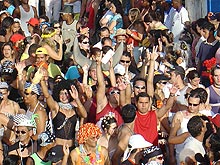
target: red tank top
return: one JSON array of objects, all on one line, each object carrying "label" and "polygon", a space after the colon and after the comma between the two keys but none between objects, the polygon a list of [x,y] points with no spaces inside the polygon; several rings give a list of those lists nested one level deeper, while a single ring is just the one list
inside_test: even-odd
[{"label": "red tank top", "polygon": [[153,111],[150,111],[146,114],[144,115],[140,114],[137,110],[136,115],[137,115],[135,121],[134,128],[134,132],[138,134],[141,134],[148,142],[152,143],[157,146],[158,144],[158,138],[157,123],[157,119],[156,112],[152,110]]}]

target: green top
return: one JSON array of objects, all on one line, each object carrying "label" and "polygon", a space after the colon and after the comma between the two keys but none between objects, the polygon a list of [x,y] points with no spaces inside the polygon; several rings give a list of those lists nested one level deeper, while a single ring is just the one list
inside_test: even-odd
[{"label": "green top", "polygon": [[35,153],[31,155],[31,157],[34,161],[34,164],[37,165],[52,165],[52,162],[50,161],[46,162],[41,159],[38,155],[39,154]]}]

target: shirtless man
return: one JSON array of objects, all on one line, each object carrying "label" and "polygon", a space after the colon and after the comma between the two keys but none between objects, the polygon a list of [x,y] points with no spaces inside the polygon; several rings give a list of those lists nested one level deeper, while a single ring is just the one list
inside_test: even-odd
[{"label": "shirtless man", "polygon": [[136,110],[135,106],[131,104],[128,104],[123,107],[122,106],[121,113],[122,117],[124,121],[124,124],[119,128],[118,139],[118,145],[114,154],[112,157],[112,163],[113,165],[117,165],[121,163],[120,162],[121,157],[126,149],[128,145],[129,139],[134,133],[134,120],[136,116]]},{"label": "shirtless man", "polygon": [[[9,118],[11,118],[17,114],[22,113],[24,112],[22,110],[21,112],[19,105],[15,102],[9,99],[8,98],[9,93],[8,88],[9,87],[7,83],[5,82],[0,82],[0,95],[1,93],[0,100],[1,98],[0,105],[0,113],[4,114]],[[15,139],[15,134],[11,132],[11,130],[6,129],[4,133],[3,141],[7,144],[13,144],[13,140]]]}]

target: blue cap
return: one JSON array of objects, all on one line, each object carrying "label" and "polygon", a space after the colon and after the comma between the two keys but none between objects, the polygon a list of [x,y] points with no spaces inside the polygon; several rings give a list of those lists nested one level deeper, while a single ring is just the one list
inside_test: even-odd
[{"label": "blue cap", "polygon": [[172,3],[172,0],[167,0],[164,2]]},{"label": "blue cap", "polygon": [[69,68],[67,72],[66,71],[65,79],[67,80],[70,79],[68,80],[78,79],[80,76],[79,72],[76,66],[73,66],[69,67]]}]

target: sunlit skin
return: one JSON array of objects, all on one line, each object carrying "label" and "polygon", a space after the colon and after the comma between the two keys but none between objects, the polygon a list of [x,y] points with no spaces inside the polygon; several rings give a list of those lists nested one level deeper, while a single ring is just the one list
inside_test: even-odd
[{"label": "sunlit skin", "polygon": [[200,78],[196,77],[194,79],[190,80],[189,79],[190,84],[194,87],[198,87],[200,82]]},{"label": "sunlit skin", "polygon": [[5,58],[12,58],[12,55],[13,51],[9,45],[5,45],[3,49],[3,54]]},{"label": "sunlit skin", "polygon": [[109,102],[111,102],[113,104],[118,104],[119,102],[119,91],[114,89],[111,91],[115,91],[114,94],[109,94],[112,92],[110,91],[108,96]]},{"label": "sunlit skin", "polygon": [[3,100],[7,100],[8,98],[9,93],[7,89],[0,89],[0,94],[1,92],[3,96]]},{"label": "sunlit skin", "polygon": [[[129,67],[130,63],[131,64],[131,60],[130,57],[127,56],[123,56],[123,54],[119,62],[119,63],[125,67],[125,68]],[[129,63],[126,62],[130,61]],[[123,61],[124,61],[124,62],[123,63]]]},{"label": "sunlit skin", "polygon": [[89,72],[89,76],[95,81],[97,81],[96,70],[97,69],[91,69]]},{"label": "sunlit skin", "polygon": [[21,27],[20,28],[20,23],[16,22],[12,25],[12,29],[13,33],[15,33],[19,31]]},{"label": "sunlit skin", "polygon": [[[199,108],[200,100],[199,98],[189,97],[188,102],[189,106],[188,104],[188,110],[190,113],[197,114],[199,112]],[[194,104],[195,105],[190,105],[190,104]]]},{"label": "sunlit skin", "polygon": [[219,86],[220,86],[220,69],[215,69],[213,77],[214,83],[214,85]]},{"label": "sunlit skin", "polygon": [[59,100],[63,103],[69,103],[70,96],[67,90],[65,89],[63,90],[61,90],[59,94]]},{"label": "sunlit skin", "polygon": [[116,135],[117,123],[111,123],[109,129],[106,131],[108,135],[113,136],[111,135]]},{"label": "sunlit skin", "polygon": [[148,113],[150,105],[150,101],[148,97],[139,97],[139,98],[136,104],[137,108],[140,113],[144,115],[144,114]]},{"label": "sunlit skin", "polygon": [[142,92],[146,92],[146,89],[145,82],[140,80],[141,81],[136,81],[136,82],[133,88],[134,92],[135,97],[136,96],[140,93]]},{"label": "sunlit skin", "polygon": [[48,58],[48,56],[44,54],[37,54],[36,57],[36,63],[45,62],[47,62]]},{"label": "sunlit skin", "polygon": [[107,30],[102,31],[100,33],[100,37],[101,39],[105,37],[109,37],[110,35],[109,31]]}]

